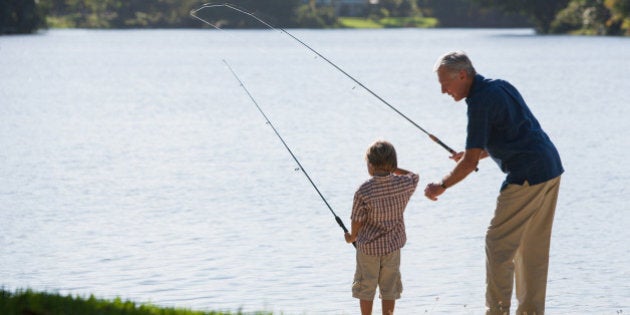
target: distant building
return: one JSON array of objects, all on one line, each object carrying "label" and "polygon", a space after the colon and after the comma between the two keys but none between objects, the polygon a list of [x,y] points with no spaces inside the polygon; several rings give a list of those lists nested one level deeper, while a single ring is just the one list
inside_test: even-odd
[{"label": "distant building", "polygon": [[[369,5],[379,4],[379,0],[315,0],[316,6],[331,6],[335,8],[335,13],[339,16],[360,16],[366,14]],[[304,3],[309,3],[309,0],[303,0]]]}]

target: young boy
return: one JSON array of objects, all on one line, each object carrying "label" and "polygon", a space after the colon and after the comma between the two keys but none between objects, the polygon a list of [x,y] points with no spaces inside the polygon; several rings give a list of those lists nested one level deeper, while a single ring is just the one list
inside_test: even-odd
[{"label": "young boy", "polygon": [[352,243],[356,241],[357,251],[356,258],[357,264],[352,289],[353,297],[360,299],[361,315],[368,315],[372,313],[373,302],[377,285],[379,288],[382,301],[382,315],[393,315],[395,304],[395,300],[400,298],[402,287],[400,268],[400,250],[406,242],[406,237],[403,213],[407,204],[415,190],[420,176],[397,167],[397,159],[395,150],[391,143],[384,141],[376,141],[367,149],[366,158],[368,172],[372,177],[361,185],[355,193],[351,217],[351,233],[345,233],[345,242]]}]

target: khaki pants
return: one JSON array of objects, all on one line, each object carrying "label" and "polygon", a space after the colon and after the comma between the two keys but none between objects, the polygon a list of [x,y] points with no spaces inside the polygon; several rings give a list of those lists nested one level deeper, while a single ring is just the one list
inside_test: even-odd
[{"label": "khaki pants", "polygon": [[383,300],[396,300],[400,298],[403,289],[402,285],[400,268],[401,250],[400,249],[383,256],[372,256],[364,254],[357,250],[356,259],[357,263],[355,275],[352,288],[353,297],[367,301],[372,301],[375,296],[377,285],[380,291],[379,297]]},{"label": "khaki pants", "polygon": [[550,241],[553,221],[560,183],[560,176],[543,183],[531,186],[526,182],[522,185],[508,185],[499,195],[494,216],[487,231],[486,238],[486,259],[487,282],[486,299],[487,315],[502,314],[509,314],[514,279],[516,279],[516,296],[519,304],[516,315],[544,315]]}]

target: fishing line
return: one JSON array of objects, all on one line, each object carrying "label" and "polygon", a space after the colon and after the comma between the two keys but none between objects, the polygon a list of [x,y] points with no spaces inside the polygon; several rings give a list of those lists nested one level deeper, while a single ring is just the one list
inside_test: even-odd
[{"label": "fishing line", "polygon": [[[244,90],[266,121],[266,122],[273,130],[284,146],[288,151],[297,164],[299,168],[303,173],[316,191],[324,202],[334,217],[336,221],[345,233],[348,233],[348,231],[340,217],[336,214],[330,205],[325,198],[294,154],[271,122],[248,89],[227,61],[224,59],[222,60],[240,84],[240,85]],[[352,244],[356,247],[355,243]]]},{"label": "fishing line", "polygon": [[221,4],[205,4],[197,9],[191,10],[190,15],[202,22],[216,29],[221,30],[221,28],[205,20],[197,15],[198,12],[204,9],[223,7],[239,12],[252,18],[269,28],[285,34],[324,60],[329,64],[360,86],[387,106],[428,136],[432,140],[453,155],[457,154],[457,152],[443,142],[437,137],[426,130],[377,94],[333,62],[294,35],[282,28],[273,26],[269,23],[258,17],[252,13],[236,7],[228,3]]}]

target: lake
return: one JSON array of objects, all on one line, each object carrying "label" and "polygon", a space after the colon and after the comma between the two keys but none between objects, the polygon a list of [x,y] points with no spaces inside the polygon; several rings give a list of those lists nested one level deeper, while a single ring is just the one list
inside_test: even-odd
[{"label": "lake", "polygon": [[[373,96],[285,34],[266,30],[50,30],[31,36],[0,36],[0,285],[6,289],[30,288],[75,295],[130,299],[139,302],[203,310],[268,311],[285,314],[356,314],[359,307],[350,290],[355,266],[353,246],[346,244],[332,214],[224,63],[229,63],[289,146],[337,214],[348,226],[353,194],[359,184],[368,178],[363,154],[373,139],[389,139],[398,150],[399,166],[420,173],[420,184],[406,211],[408,241],[402,252],[403,298],[396,303],[397,314],[480,314],[484,311],[485,269],[484,236],[504,176],[490,159],[483,160],[475,173],[433,202],[423,197],[424,186],[448,173],[454,165],[447,152]],[[553,232],[547,299],[548,314],[615,314],[630,312],[630,206],[628,202],[630,171],[627,163],[630,110],[630,38],[608,37],[537,36],[528,29],[390,29],[382,30],[289,30],[449,146],[461,150],[465,142],[466,106],[441,93],[432,66],[439,55],[451,50],[466,50],[481,75],[508,80],[518,88],[560,151],[565,168]]]}]

